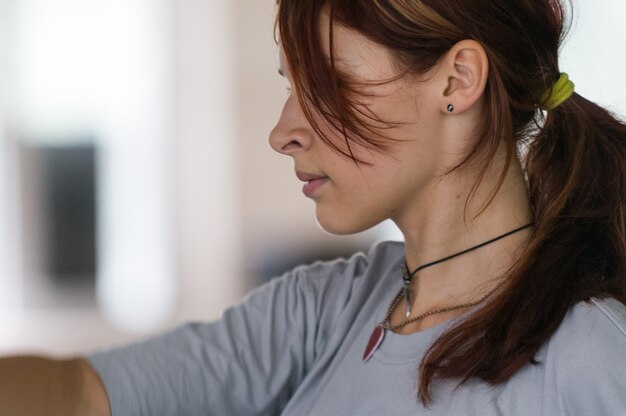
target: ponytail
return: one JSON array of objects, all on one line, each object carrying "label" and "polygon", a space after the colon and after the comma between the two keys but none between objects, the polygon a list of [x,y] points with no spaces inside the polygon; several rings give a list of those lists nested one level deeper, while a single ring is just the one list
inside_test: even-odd
[{"label": "ponytail", "polygon": [[626,125],[606,110],[579,95],[575,94],[558,108],[548,113],[544,126],[530,146],[526,162],[531,202],[534,207],[537,227],[536,239],[545,241],[537,255],[554,268],[570,265],[571,270],[554,270],[550,275],[563,277],[554,279],[570,286],[575,294],[568,307],[575,302],[593,297],[611,296],[626,302],[626,237],[625,233],[626,197]]}]

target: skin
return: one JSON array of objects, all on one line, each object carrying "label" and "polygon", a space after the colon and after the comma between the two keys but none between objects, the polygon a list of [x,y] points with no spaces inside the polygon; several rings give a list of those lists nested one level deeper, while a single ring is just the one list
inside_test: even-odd
[{"label": "skin", "polygon": [[[401,125],[385,130],[385,136],[400,140],[385,154],[355,145],[352,149],[357,158],[368,163],[358,165],[325,144],[308,123],[293,88],[269,140],[271,148],[294,159],[295,170],[324,177],[323,184],[310,196],[316,205],[316,218],[323,229],[334,234],[350,234],[365,230],[387,219],[394,221],[404,235],[407,261],[411,269],[473,246],[532,221],[532,214],[520,163],[517,158],[507,172],[504,183],[484,212],[480,213],[496,185],[504,164],[504,148],[499,150],[474,197],[468,200],[480,166],[477,161],[450,173],[479,138],[476,134],[485,109],[484,96],[489,68],[487,56],[481,44],[466,39],[454,46],[429,73],[407,77],[379,86],[368,87],[376,96],[367,100],[367,109],[385,120],[402,121]],[[422,271],[411,283],[414,316],[429,310],[479,299],[497,285],[506,271],[512,266],[527,242],[530,229],[471,253]],[[398,74],[398,66],[387,49],[372,42],[359,33],[336,25],[334,46],[338,69],[364,81],[383,81]],[[400,332],[409,333],[433,326],[464,312],[459,311],[431,317],[403,328]],[[341,147],[342,136],[326,127],[323,133]],[[290,81],[291,74],[281,50],[281,72]],[[402,303],[392,317],[392,324],[404,320]],[[328,33],[328,19],[322,19],[322,33]],[[447,105],[454,104],[454,112],[448,112]]]},{"label": "skin", "polygon": [[0,414],[4,415],[21,416],[44,415],[51,416],[111,416],[111,410],[105,389],[95,372],[87,362],[81,359],[57,360],[41,357],[25,356],[0,358]]}]

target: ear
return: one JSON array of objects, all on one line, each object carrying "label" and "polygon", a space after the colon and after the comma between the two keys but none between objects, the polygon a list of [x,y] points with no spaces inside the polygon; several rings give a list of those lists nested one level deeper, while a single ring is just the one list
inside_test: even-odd
[{"label": "ear", "polygon": [[[486,52],[479,42],[472,40],[462,40],[448,51],[441,62],[440,72],[445,78],[445,89],[442,96],[442,111],[453,114],[461,113],[469,109],[482,98],[486,87],[489,70],[489,61]],[[451,113],[447,107],[451,104],[455,109]]]}]

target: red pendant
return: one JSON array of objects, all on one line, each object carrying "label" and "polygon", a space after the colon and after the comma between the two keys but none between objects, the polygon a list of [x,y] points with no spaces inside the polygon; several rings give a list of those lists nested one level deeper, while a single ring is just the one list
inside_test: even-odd
[{"label": "red pendant", "polygon": [[372,333],[369,341],[363,355],[363,360],[366,362],[371,358],[380,346],[384,338],[385,334],[385,329],[379,325],[377,325]]}]

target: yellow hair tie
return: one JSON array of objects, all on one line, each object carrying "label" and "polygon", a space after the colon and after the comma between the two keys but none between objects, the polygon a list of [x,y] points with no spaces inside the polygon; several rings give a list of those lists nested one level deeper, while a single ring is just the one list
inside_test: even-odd
[{"label": "yellow hair tie", "polygon": [[551,90],[547,92],[542,99],[545,108],[549,110],[554,110],[571,97],[575,90],[575,86],[573,82],[569,80],[569,77],[567,73],[561,73],[558,81],[554,85]]}]

